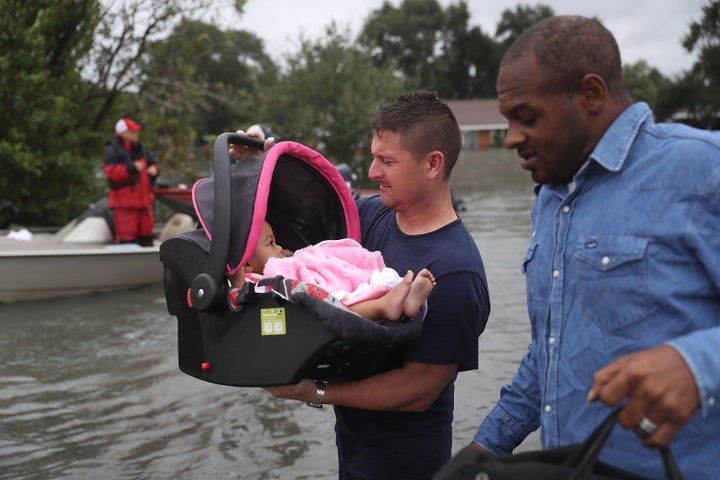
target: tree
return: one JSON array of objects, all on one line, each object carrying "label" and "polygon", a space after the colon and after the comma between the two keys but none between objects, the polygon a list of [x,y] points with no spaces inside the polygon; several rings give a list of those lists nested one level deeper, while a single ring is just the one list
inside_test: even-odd
[{"label": "tree", "polygon": [[382,7],[372,12],[366,20],[359,36],[359,42],[367,48],[374,63],[381,68],[395,67],[401,72],[410,87],[432,88],[436,80],[433,64],[436,58],[439,35],[445,22],[444,13],[437,0],[404,0],[397,8],[385,1]]},{"label": "tree", "polygon": [[142,62],[147,64],[146,73],[137,101],[144,106],[146,120],[157,126],[159,143],[155,146],[164,166],[174,171],[177,181],[192,182],[203,168],[210,164],[211,149],[204,149],[208,156],[198,155],[198,150],[216,135],[257,121],[258,112],[278,77],[278,68],[263,49],[262,41],[253,34],[243,31],[222,31],[211,25],[186,19],[179,24],[168,37],[152,44]]},{"label": "tree", "polygon": [[80,75],[79,65],[91,47],[100,9],[98,2],[93,0],[59,0],[52,2],[24,2],[16,0],[0,0],[0,64],[5,74],[0,77],[0,156],[3,171],[0,180],[0,203],[10,201],[20,209],[18,221],[28,225],[50,225],[67,221],[69,209],[77,212],[98,189],[93,179],[95,158],[90,157],[86,146],[92,143],[92,135],[86,127],[87,111],[84,103],[88,90]]},{"label": "tree", "polygon": [[703,15],[701,20],[691,24],[689,33],[684,37],[682,44],[688,52],[698,51],[698,59],[684,78],[678,82],[680,89],[686,94],[687,110],[694,124],[702,128],[720,129],[720,0],[713,0],[702,8]]},{"label": "tree", "polygon": [[506,9],[502,12],[500,20],[496,28],[496,32],[495,37],[500,43],[504,51],[528,28],[539,21],[554,15],[554,10],[550,7],[543,4],[539,4],[533,7],[520,4],[516,6],[514,11],[510,9]]},{"label": "tree", "polygon": [[404,0],[399,6],[395,7],[385,2],[382,7],[372,12],[365,21],[358,40],[369,53],[375,64],[382,68],[395,68],[405,79],[407,89],[418,88],[436,90],[443,98],[464,98],[493,96],[500,52],[496,42],[482,32],[479,27],[469,27],[470,14],[465,0],[449,5],[444,11],[436,0]]},{"label": "tree", "polygon": [[435,88],[443,98],[450,99],[475,98],[489,98],[495,96],[495,85],[501,52],[497,43],[487,35],[483,33],[480,27],[469,27],[470,15],[465,1],[461,1],[456,5],[450,5],[445,12],[446,20],[441,32],[442,42],[439,55],[436,61],[436,83]]},{"label": "tree", "polygon": [[299,52],[287,58],[288,68],[269,98],[265,115],[272,128],[286,139],[297,141],[317,149],[333,161],[350,163],[354,171],[361,173],[363,178],[369,165],[368,154],[369,123],[379,102],[388,101],[405,90],[403,81],[395,76],[391,70],[377,68],[363,51],[359,50],[346,31],[340,32],[334,23],[326,28],[324,39],[313,42],[302,38]]},{"label": "tree", "polygon": [[645,101],[657,115],[661,94],[668,88],[670,81],[665,77],[655,68],[649,66],[643,59],[633,64],[623,65],[624,74],[631,96],[634,101]]},{"label": "tree", "polygon": [[[135,102],[146,71],[142,59],[152,41],[167,34],[168,29],[185,14],[200,14],[211,0],[133,0],[104,6],[97,0],[67,0],[24,2],[16,0],[0,0],[0,64],[4,72],[14,72],[0,77],[0,123],[4,127],[0,133],[0,162],[3,166],[3,174],[0,178],[0,203],[10,201],[20,208],[19,222],[29,226],[62,224],[77,214],[104,191],[105,183],[98,174],[103,145],[111,133],[115,120],[122,115],[134,116],[143,113],[142,104]],[[152,139],[153,125],[147,125],[144,137]],[[235,0],[234,5],[240,10],[245,0]]]},{"label": "tree", "polygon": [[181,19],[209,6],[211,0],[134,0],[121,3],[117,8],[113,2],[102,13],[93,50],[88,57],[86,68],[87,75],[92,79],[90,96],[89,100],[95,104],[92,129],[98,129],[111,126],[113,120],[123,111],[122,99],[128,93],[141,93],[140,88],[150,67],[149,63],[142,61],[153,42],[168,35],[168,30]]}]

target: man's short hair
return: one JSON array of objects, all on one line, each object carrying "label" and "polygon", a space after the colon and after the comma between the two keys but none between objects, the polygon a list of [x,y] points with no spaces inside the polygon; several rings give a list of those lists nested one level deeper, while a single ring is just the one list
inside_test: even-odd
[{"label": "man's short hair", "polygon": [[589,73],[595,73],[603,78],[611,94],[624,94],[627,89],[623,73],[620,52],[613,34],[596,19],[579,16],[553,16],[538,22],[521,34],[506,52],[501,62],[501,67],[529,54],[535,57],[540,68],[547,73],[548,87],[564,92],[570,92],[575,90],[584,76]]},{"label": "man's short hair", "polygon": [[391,131],[401,135],[401,146],[410,152],[418,160],[429,152],[437,150],[443,153],[445,160],[445,179],[449,179],[451,172],[455,165],[462,146],[462,139],[459,126],[453,113],[447,104],[441,100],[435,91],[418,91],[399,96],[393,102],[379,106],[371,123],[372,131]]}]

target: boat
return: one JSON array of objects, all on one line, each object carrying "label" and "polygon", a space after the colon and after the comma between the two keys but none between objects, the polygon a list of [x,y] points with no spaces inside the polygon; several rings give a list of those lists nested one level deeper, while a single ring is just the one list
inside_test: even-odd
[{"label": "boat", "polygon": [[188,215],[195,218],[196,214],[192,201],[192,189],[184,185],[169,186],[167,185],[161,185],[153,188],[155,199],[160,203],[165,205],[174,211]]},{"label": "boat", "polygon": [[163,269],[159,259],[159,246],[162,241],[176,234],[195,228],[196,221],[187,214],[177,212],[158,230],[154,246],[143,247],[135,244],[113,244],[112,225],[107,208],[107,199],[103,198],[91,205],[87,210],[60,229],[12,230],[0,230],[0,303],[46,299],[97,292],[127,289],[152,284],[162,284]]}]

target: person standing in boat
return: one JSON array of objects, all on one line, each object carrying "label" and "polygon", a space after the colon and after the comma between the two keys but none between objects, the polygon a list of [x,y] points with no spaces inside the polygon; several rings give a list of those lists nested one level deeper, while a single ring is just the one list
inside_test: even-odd
[{"label": "person standing in boat", "polygon": [[533,340],[511,383],[502,388],[498,403],[480,424],[473,443],[494,454],[510,453],[532,432],[539,428],[544,449],[582,442],[613,408],[622,406],[618,421],[624,428],[615,428],[599,459],[647,478],[664,478],[660,453],[647,447],[670,446],[686,479],[717,478],[716,460],[720,454],[720,132],[703,131],[679,124],[655,123],[647,103],[633,103],[624,78],[619,50],[613,35],[596,20],[577,16],[559,16],[543,20],[524,32],[506,52],[500,66],[497,85],[500,112],[509,120],[504,147],[516,150],[524,168],[531,173],[537,197],[531,212],[532,234],[522,266],[527,282],[527,300]]},{"label": "person standing in boat", "polygon": [[112,210],[115,230],[115,243],[136,243],[143,246],[152,246],[155,221],[153,211],[154,196],[152,187],[160,171],[159,164],[146,148],[139,140],[140,125],[128,118],[122,118],[116,122],[113,139],[107,144],[103,154],[104,173],[108,181],[109,190],[108,197],[109,208]]},{"label": "person standing in boat", "polygon": [[[379,183],[381,194],[357,200],[362,234],[361,245],[369,250],[381,252],[387,266],[399,271],[430,269],[437,282],[427,299],[428,307],[420,338],[411,341],[398,351],[397,363],[384,372],[362,380],[324,385],[306,378],[296,385],[266,388],[274,396],[302,401],[316,408],[328,403],[334,406],[340,480],[367,479],[417,480],[430,479],[451,456],[455,381],[459,372],[478,368],[478,338],[485,328],[490,309],[488,286],[481,255],[474,240],[453,207],[450,189],[450,176],[461,149],[460,129],[452,111],[434,92],[419,91],[400,96],[391,103],[380,105],[371,124],[373,161],[368,172],[369,178]],[[253,154],[248,147],[232,146],[231,154],[237,161]]]}]

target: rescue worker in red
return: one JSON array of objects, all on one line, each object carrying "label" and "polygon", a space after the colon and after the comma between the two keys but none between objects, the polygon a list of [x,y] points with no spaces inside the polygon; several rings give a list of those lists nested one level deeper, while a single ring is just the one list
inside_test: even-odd
[{"label": "rescue worker in red", "polygon": [[155,221],[153,211],[154,196],[152,186],[160,171],[157,161],[139,141],[139,132],[142,126],[127,118],[121,118],[115,125],[114,137],[107,145],[103,154],[104,173],[109,183],[108,203],[113,213],[116,243],[136,243],[142,246],[152,246]]}]

